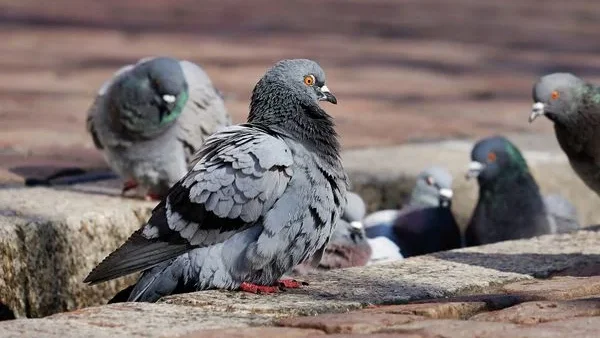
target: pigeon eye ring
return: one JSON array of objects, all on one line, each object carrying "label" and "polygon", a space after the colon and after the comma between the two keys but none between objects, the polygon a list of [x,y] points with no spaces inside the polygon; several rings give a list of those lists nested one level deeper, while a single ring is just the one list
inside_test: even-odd
[{"label": "pigeon eye ring", "polygon": [[304,84],[308,86],[313,86],[315,82],[315,77],[312,75],[308,75],[304,77]]},{"label": "pigeon eye ring", "polygon": [[554,90],[551,94],[551,99],[555,100],[559,98],[560,97],[560,93],[558,91]]}]

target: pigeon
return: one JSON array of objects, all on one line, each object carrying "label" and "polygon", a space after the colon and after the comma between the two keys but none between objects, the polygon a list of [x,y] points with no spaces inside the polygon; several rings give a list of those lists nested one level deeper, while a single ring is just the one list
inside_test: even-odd
[{"label": "pigeon", "polygon": [[143,58],[134,65],[127,65],[118,70],[113,77],[104,83],[88,112],[87,121],[87,128],[97,149],[101,150],[109,166],[125,180],[122,193],[135,188],[144,193],[148,198],[156,200],[164,196],[170,187],[186,174],[189,168],[189,162],[194,153],[198,151],[209,135],[221,128],[231,124],[231,119],[224,105],[223,99],[213,85],[207,74],[198,66],[192,62],[165,57]]},{"label": "pigeon", "polygon": [[550,194],[543,197],[545,208],[546,206],[548,220],[551,227],[551,232],[559,234],[562,233],[569,233],[580,229],[580,225],[578,212],[575,206],[566,198],[559,194]]},{"label": "pigeon", "polygon": [[131,289],[126,301],[153,302],[166,295],[211,289],[225,289],[259,293],[277,292],[282,288],[302,287],[297,280],[278,280],[296,265],[309,259],[314,266],[320,262],[324,249],[345,206],[348,180],[340,158],[340,146],[332,118],[319,105],[320,100],[336,104],[337,100],[325,84],[325,73],[316,62],[305,59],[279,61],[260,79],[253,90],[247,123],[226,127],[209,137],[194,158],[195,166],[170,189],[167,195],[156,207],[147,223],[134,233],[127,241],[92,270],[83,282],[94,284],[143,270],[136,284]]},{"label": "pigeon", "polygon": [[492,136],[481,140],[475,144],[471,154],[471,162],[468,168],[467,178],[477,178],[479,185],[479,198],[465,233],[466,246],[471,246],[491,243],[508,240],[534,237],[540,235],[559,232],[558,228],[566,229],[568,225],[564,224],[564,220],[570,217],[572,205],[567,207],[554,196],[543,198],[536,182],[530,172],[526,161],[517,147],[504,137],[500,136]]},{"label": "pigeon", "polygon": [[297,265],[293,270],[293,274],[299,275],[303,275],[321,270],[326,270],[362,266],[366,265],[369,261],[372,251],[368,241],[361,221],[364,217],[366,213],[366,208],[364,202],[360,196],[353,192],[348,192],[346,207],[337,224],[329,242],[317,267],[313,267],[307,262]]},{"label": "pigeon", "polygon": [[[367,216],[364,221],[367,236],[371,239],[382,237],[387,238],[396,245],[402,257],[409,257],[458,248],[462,245],[460,230],[451,211],[451,204],[453,195],[452,186],[452,176],[445,168],[433,166],[421,172],[418,176],[408,204],[399,210],[383,210]],[[374,256],[378,250],[377,246],[373,244]],[[390,248],[388,244],[383,248]]]},{"label": "pigeon", "polygon": [[530,124],[539,116],[544,115],[553,122],[556,136],[560,146],[567,156],[571,166],[575,172],[591,190],[600,195],[600,88],[586,82],[570,73],[553,73],[540,78],[533,86],[533,105],[529,120]]}]

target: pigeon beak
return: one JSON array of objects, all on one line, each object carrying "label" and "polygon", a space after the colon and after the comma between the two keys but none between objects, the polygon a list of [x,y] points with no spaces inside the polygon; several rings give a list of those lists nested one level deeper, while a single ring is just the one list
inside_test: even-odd
[{"label": "pigeon beak", "polygon": [[352,221],[354,222],[350,222],[351,227],[358,230],[362,229],[364,227],[362,223],[363,222],[357,221]]},{"label": "pigeon beak", "polygon": [[541,102],[537,102],[532,105],[532,109],[531,113],[529,117],[529,123],[531,123],[539,116],[544,115],[544,104]]},{"label": "pigeon beak", "polygon": [[337,100],[335,96],[330,92],[328,87],[325,85],[320,88],[321,97],[320,95],[319,100],[320,101],[327,101],[333,104],[337,104]]},{"label": "pigeon beak", "polygon": [[166,103],[171,104],[175,102],[176,101],[176,97],[174,95],[170,95],[166,94],[168,95],[163,95],[162,98]]},{"label": "pigeon beak", "polygon": [[473,178],[478,177],[481,172],[485,169],[485,165],[481,163],[476,161],[471,161],[468,166],[468,170],[465,176],[466,180]]},{"label": "pigeon beak", "polygon": [[443,188],[439,190],[439,194],[440,196],[445,198],[449,200],[451,200],[453,196],[453,189]]}]

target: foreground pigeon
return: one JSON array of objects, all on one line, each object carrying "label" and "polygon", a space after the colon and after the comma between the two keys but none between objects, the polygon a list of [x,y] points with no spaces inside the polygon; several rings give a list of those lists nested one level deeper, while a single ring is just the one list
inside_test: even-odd
[{"label": "foreground pigeon", "polygon": [[347,178],[340,159],[340,147],[332,118],[319,106],[318,101],[338,102],[325,84],[325,74],[318,64],[308,59],[280,61],[259,80],[252,94],[248,123],[225,128],[209,137],[197,155],[197,162],[187,175],[171,188],[166,198],[155,208],[149,221],[89,274],[85,281],[92,284],[145,270],[132,290],[126,300],[153,302],[165,295],[213,288],[236,289],[251,292],[276,292],[281,287],[300,287],[297,282],[287,280],[279,284],[279,278],[298,264],[310,258],[315,266],[320,262],[324,249],[346,204]]},{"label": "foreground pigeon", "polygon": [[[571,212],[556,203],[558,200],[554,197],[544,200],[541,195],[537,184],[530,172],[526,162],[517,147],[504,137],[495,136],[480,140],[474,147],[471,154],[472,161],[469,166],[468,178],[477,177],[479,184],[479,198],[471,219],[466,230],[466,242],[467,246],[479,245],[514,239],[527,238],[549,233],[564,232],[557,230],[568,228],[569,224],[557,224],[563,221],[555,215],[567,215]],[[548,207],[552,208],[549,213]]]},{"label": "foreground pigeon", "polygon": [[169,188],[187,173],[189,159],[202,145],[207,137],[218,129],[231,124],[231,120],[220,95],[214,87],[206,73],[198,66],[190,62],[163,57],[142,59],[137,64],[124,66],[109,80],[102,87],[88,112],[87,127],[96,147],[102,151],[109,166],[125,180],[123,192],[138,187],[150,198],[157,199],[165,195]]},{"label": "foreground pigeon", "polygon": [[585,183],[591,189],[600,195],[600,88],[586,82],[570,73],[555,73],[541,77],[533,86],[533,106],[528,122],[533,122],[537,117],[544,115],[554,123],[555,134],[562,149],[566,154],[572,167],[576,173]]},{"label": "foreground pigeon", "polygon": [[307,262],[300,264],[293,269],[293,273],[302,275],[319,270],[326,270],[359,266],[366,265],[369,261],[372,251],[368,241],[361,221],[365,217],[366,209],[364,202],[360,196],[352,192],[347,192],[347,204],[341,217],[338,222],[329,242],[318,265],[314,267]]},{"label": "foreground pigeon", "polygon": [[[367,216],[364,221],[367,235],[371,240],[380,237],[384,237],[395,243],[403,257],[408,257],[452,249],[461,247],[461,237],[460,230],[451,211],[451,204],[453,193],[452,188],[452,176],[444,169],[440,167],[430,167],[419,174],[408,204],[400,210],[383,210]],[[372,244],[374,253],[378,251],[377,245]]]}]

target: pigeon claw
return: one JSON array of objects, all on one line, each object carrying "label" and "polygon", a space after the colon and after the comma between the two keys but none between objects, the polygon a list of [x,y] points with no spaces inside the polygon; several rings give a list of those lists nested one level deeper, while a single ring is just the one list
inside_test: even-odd
[{"label": "pigeon claw", "polygon": [[276,293],[280,291],[279,286],[270,286],[258,285],[246,282],[244,282],[239,286],[239,290],[242,291],[257,294],[263,294]]},{"label": "pigeon claw", "polygon": [[283,279],[278,281],[278,284],[280,288],[290,288],[288,289],[296,288],[300,288],[303,286],[305,286],[309,284],[306,282],[301,282],[291,279]]},{"label": "pigeon claw", "polygon": [[149,193],[145,195],[145,200],[150,201],[158,201],[162,200],[161,196],[157,194]]}]

